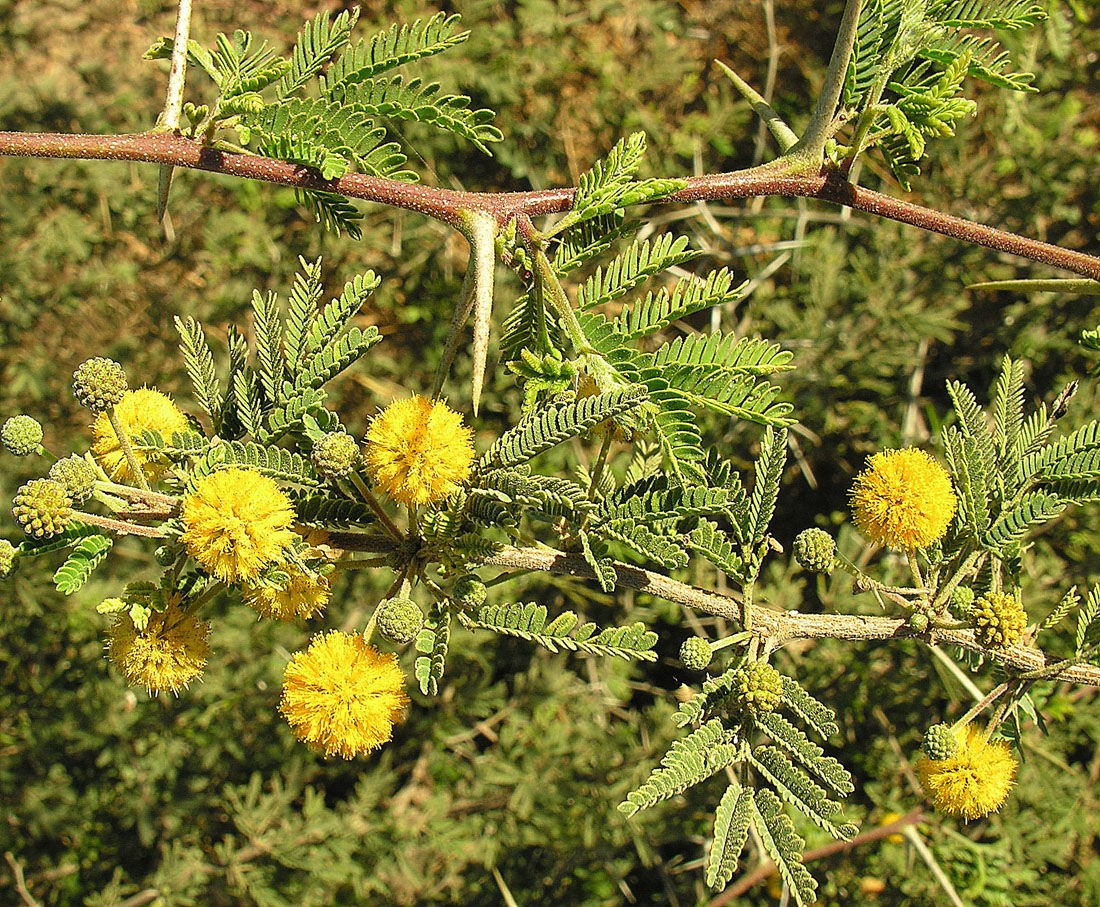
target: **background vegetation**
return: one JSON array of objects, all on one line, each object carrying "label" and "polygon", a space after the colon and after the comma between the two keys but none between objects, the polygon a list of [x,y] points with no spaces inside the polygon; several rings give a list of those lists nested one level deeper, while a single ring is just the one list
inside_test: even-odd
[{"label": "background vegetation", "polygon": [[[0,596],[0,844],[42,905],[148,904],[158,895],[165,904],[500,903],[506,889],[522,904],[691,904],[705,899],[699,871],[710,803],[673,802],[626,822],[614,808],[668,744],[675,691],[683,681],[674,653],[696,618],[643,597],[614,600],[561,577],[526,592],[608,622],[648,621],[662,636],[663,657],[653,665],[629,666],[531,651],[527,646],[457,634],[442,696],[415,705],[393,743],[367,762],[325,762],[297,744],[275,709],[282,666],[310,631],[256,622],[251,611],[227,604],[207,677],[178,700],[131,691],[103,658],[102,621],[92,606],[123,583],[105,572],[74,601],[53,593],[46,570],[23,568]],[[28,412],[47,424],[47,444],[59,454],[77,446],[88,422],[66,390],[73,367],[92,354],[124,362],[134,385],[183,386],[171,315],[188,313],[216,327],[243,323],[252,288],[285,288],[299,256],[324,255],[331,288],[368,266],[385,276],[367,319],[388,335],[370,363],[339,384],[340,408],[353,431],[396,394],[427,388],[461,279],[466,251],[445,228],[410,213],[368,208],[361,242],[321,234],[287,189],[177,172],[168,235],[154,222],[156,168],[144,165],[0,159],[0,415]],[[1100,320],[1092,297],[966,292],[968,282],[1048,273],[945,239],[812,203],[777,200],[654,212],[655,229],[689,234],[714,260],[753,280],[753,294],[734,309],[701,316],[784,342],[799,366],[783,383],[801,421],[776,527],[785,546],[806,525],[839,523],[849,481],[871,449],[928,439],[946,411],[946,377],[987,388],[1005,351],[1031,361],[1031,390],[1046,396],[1091,367],[1073,341]],[[434,63],[434,76],[495,110],[506,138],[493,159],[455,154],[450,141],[408,131],[426,181],[486,191],[568,184],[624,133],[646,129],[652,174],[673,175],[746,167],[761,154],[756,123],[711,62],[720,57],[762,88],[774,72],[776,109],[795,124],[805,120],[842,6],[839,2],[476,0],[448,4],[474,33],[463,51]],[[1090,4],[1051,1],[1048,24],[1007,43],[1038,76],[1040,95],[990,94],[956,140],[940,143],[914,194],[922,203],[1096,254],[1100,209],[1094,164],[1100,143],[1100,13]],[[1100,903],[1096,690],[1050,689],[1047,735],[1026,734],[1020,787],[999,816],[967,827],[930,815],[917,832],[968,904]],[[0,129],[139,132],[153,123],[163,95],[164,66],[139,60],[155,36],[171,33],[175,4],[158,0],[0,1]],[[860,784],[848,812],[866,827],[920,805],[909,765],[921,728],[965,709],[966,693],[922,646],[856,646],[828,641],[789,646],[780,658],[839,712],[841,734],[832,742]],[[882,840],[816,864],[822,904],[943,902],[934,874],[910,843]],[[1100,578],[1096,509],[1068,514],[1031,549],[1033,618],[1069,585]],[[302,20],[329,3],[199,1],[191,33],[202,41],[239,26],[286,45]],[[773,568],[763,594],[779,606],[852,610],[843,579],[814,585],[795,569]],[[326,625],[352,627],[376,588],[361,576],[340,589]],[[364,3],[364,19],[382,24],[435,11],[413,0]],[[479,427],[487,438],[518,403],[502,375]],[[114,569],[141,574],[150,552],[123,544]],[[6,458],[1,475],[4,500],[27,475],[23,461]],[[737,430],[722,449],[746,461],[756,432]],[[1069,419],[1096,413],[1096,389],[1086,382]],[[0,901],[17,902],[11,865],[0,877]],[[773,903],[778,892],[760,884],[745,903]],[[855,556],[860,542],[844,533],[841,548]],[[886,182],[865,168],[864,184]]]}]

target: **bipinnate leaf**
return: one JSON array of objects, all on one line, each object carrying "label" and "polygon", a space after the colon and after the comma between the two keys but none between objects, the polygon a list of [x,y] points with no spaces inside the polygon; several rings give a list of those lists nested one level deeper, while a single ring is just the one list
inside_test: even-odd
[{"label": "bipinnate leaf", "polygon": [[790,819],[782,810],[782,805],[777,795],[767,789],[756,790],[752,803],[753,823],[768,855],[772,859],[795,901],[801,907],[814,901],[816,893],[816,883],[802,862],[802,851],[806,842],[797,834]]},{"label": "bipinnate leaf", "polygon": [[712,844],[707,862],[706,883],[713,890],[721,890],[729,882],[737,868],[740,856],[746,842],[753,815],[752,805],[753,789],[731,784],[726,790],[716,810]]},{"label": "bipinnate leaf", "polygon": [[64,562],[56,571],[53,578],[57,591],[69,596],[82,588],[98,565],[105,559],[113,546],[113,539],[99,534],[91,534],[79,539]]},{"label": "bipinnate leaf", "polygon": [[741,748],[733,732],[723,727],[719,720],[711,720],[683,738],[675,741],[662,759],[659,767],[654,769],[647,780],[618,805],[618,809],[629,817],[704,780],[733,762],[737,758]]}]

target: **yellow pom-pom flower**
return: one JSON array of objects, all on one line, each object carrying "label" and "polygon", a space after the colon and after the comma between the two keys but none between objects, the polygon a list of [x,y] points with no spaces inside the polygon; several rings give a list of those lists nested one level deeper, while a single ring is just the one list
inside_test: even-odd
[{"label": "yellow pom-pom flower", "polygon": [[283,693],[280,708],[298,739],[327,756],[337,755],[349,759],[371,752],[391,739],[394,725],[399,722],[409,701],[405,688],[406,678],[394,654],[383,653],[367,644],[359,634],[349,634],[334,630],[314,637],[307,651],[297,653],[285,669]]},{"label": "yellow pom-pom flower", "polygon": [[309,619],[319,615],[329,601],[330,587],[327,578],[312,574],[293,564],[288,567],[290,580],[284,589],[246,586],[244,590],[244,601],[262,616],[279,620]]},{"label": "yellow pom-pom flower", "polygon": [[855,479],[851,493],[851,509],[855,523],[870,541],[884,545],[908,549],[925,548],[942,538],[956,511],[957,501],[949,474],[931,455],[913,448],[878,452],[870,457],[865,468]]},{"label": "yellow pom-pom flower", "polygon": [[255,580],[266,566],[285,562],[286,553],[296,536],[290,528],[295,516],[291,502],[272,479],[253,470],[230,467],[197,480],[194,490],[184,496],[181,507],[181,517],[184,527],[181,539],[191,556],[213,576],[227,583],[240,584]]},{"label": "yellow pom-pom flower", "polygon": [[108,656],[132,684],[144,685],[151,694],[166,691],[174,693],[202,675],[209,649],[207,639],[209,624],[184,611],[178,601],[172,601],[164,611],[152,611],[144,631],[137,630],[128,611],[119,615],[108,631]]},{"label": "yellow pom-pom flower", "polygon": [[462,416],[442,404],[418,395],[408,399],[394,402],[374,419],[366,436],[366,464],[368,473],[379,488],[395,501],[405,505],[426,504],[450,496],[467,477],[473,457],[472,430],[462,424]]},{"label": "yellow pom-pom flower", "polygon": [[924,755],[917,761],[915,769],[927,797],[938,810],[949,815],[970,820],[980,818],[998,810],[1006,800],[1014,782],[1017,763],[1005,741],[988,742],[980,728],[969,725],[954,731],[958,742],[958,748],[954,755],[945,760],[936,760]]},{"label": "yellow pom-pom flower", "polygon": [[[156,430],[168,443],[174,433],[187,430],[190,426],[185,416],[168,396],[154,389],[144,388],[126,392],[115,408],[115,412],[128,437],[134,442],[144,430]],[[107,474],[113,479],[124,482],[132,482],[136,479],[122,450],[117,436],[106,413],[102,411],[96,418],[92,427],[93,438],[92,453]],[[148,480],[157,481],[168,468],[168,464],[151,451],[134,449],[135,458]]]}]

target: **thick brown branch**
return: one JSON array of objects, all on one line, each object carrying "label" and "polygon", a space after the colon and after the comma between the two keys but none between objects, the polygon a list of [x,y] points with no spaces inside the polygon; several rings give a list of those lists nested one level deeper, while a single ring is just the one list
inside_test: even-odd
[{"label": "thick brown branch", "polygon": [[[465,211],[480,211],[493,215],[500,224],[522,215],[533,217],[569,210],[575,190],[571,188],[512,193],[469,193],[400,182],[354,173],[335,180],[324,180],[307,168],[259,156],[218,151],[187,138],[165,134],[101,135],[40,134],[0,132],[0,155],[52,158],[134,161],[165,164],[327,192],[416,211],[458,227]],[[851,185],[839,175],[798,177],[784,176],[772,165],[752,169],[692,178],[685,189],[669,197],[666,201],[681,202],[772,196],[817,198],[1053,266],[1094,279],[1100,279],[1100,259],[953,216]]]},{"label": "thick brown branch", "polygon": [[[950,644],[979,653],[1017,675],[1043,668],[1059,660],[1035,648],[1018,645],[1006,650],[992,650],[976,642],[973,631],[939,629],[923,634],[915,632],[904,619],[847,614],[802,614],[796,611],[779,612],[757,607],[754,611],[754,633],[780,644],[788,640],[826,638],[854,641],[910,638],[938,644]],[[739,600],[673,580],[661,574],[617,562],[615,568],[620,585],[648,593],[738,623],[740,612]],[[513,569],[536,570],[592,578],[596,575],[583,557],[547,549],[507,547],[484,562]],[[1082,664],[1063,669],[1049,679],[1100,686],[1100,668]]]}]

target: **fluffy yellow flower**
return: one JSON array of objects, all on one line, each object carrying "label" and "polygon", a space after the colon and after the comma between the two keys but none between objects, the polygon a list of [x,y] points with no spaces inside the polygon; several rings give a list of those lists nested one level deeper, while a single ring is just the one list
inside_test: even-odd
[{"label": "fluffy yellow flower", "polygon": [[312,575],[293,564],[287,569],[291,579],[284,589],[245,586],[244,591],[244,601],[262,616],[279,620],[309,619],[319,615],[329,601],[330,587],[327,577]]},{"label": "fluffy yellow flower", "polygon": [[176,692],[201,676],[207,660],[209,624],[184,611],[178,602],[171,602],[165,610],[152,612],[145,630],[138,632],[128,612],[120,614],[108,631],[108,657],[119,667],[130,682],[144,686],[152,693],[164,691]]},{"label": "fluffy yellow flower", "polygon": [[869,540],[884,545],[909,549],[926,547],[942,538],[956,511],[957,501],[949,474],[932,456],[920,450],[908,449],[883,451],[870,457],[865,468],[855,479],[851,493],[851,509],[855,523]]},{"label": "fluffy yellow flower", "polygon": [[213,576],[227,583],[244,583],[255,579],[267,565],[284,562],[286,551],[296,537],[290,528],[295,516],[290,501],[273,480],[253,470],[230,467],[199,479],[193,491],[183,496],[181,518],[185,528],[181,538],[191,556]]},{"label": "fluffy yellow flower", "polygon": [[934,760],[925,755],[916,762],[916,772],[927,797],[937,809],[949,815],[968,819],[976,819],[997,811],[1006,800],[1014,782],[1017,763],[1005,741],[988,742],[981,729],[972,725],[954,731],[959,747],[954,756],[944,760]]},{"label": "fluffy yellow flower", "polygon": [[447,497],[467,478],[473,457],[472,430],[462,424],[462,417],[442,403],[419,396],[394,402],[374,419],[366,436],[366,463],[368,473],[379,488],[398,503],[409,505],[430,503]]},{"label": "fluffy yellow flower", "polygon": [[[184,431],[190,427],[187,419],[168,396],[154,389],[143,388],[126,392],[114,409],[130,440],[135,441],[143,430],[156,430],[168,442],[174,433]],[[93,439],[92,452],[95,458],[111,478],[124,482],[134,482],[135,478],[120,447],[119,442],[106,413],[99,413],[92,426]],[[149,481],[157,481],[168,468],[168,464],[157,458],[153,452],[134,449],[135,457]]]},{"label": "fluffy yellow flower", "polygon": [[371,752],[391,739],[394,724],[400,721],[409,699],[405,689],[406,678],[394,654],[385,654],[367,644],[359,634],[349,634],[334,630],[314,637],[307,651],[297,653],[285,669],[283,693],[280,708],[297,738],[328,756],[337,754],[346,759]]}]

